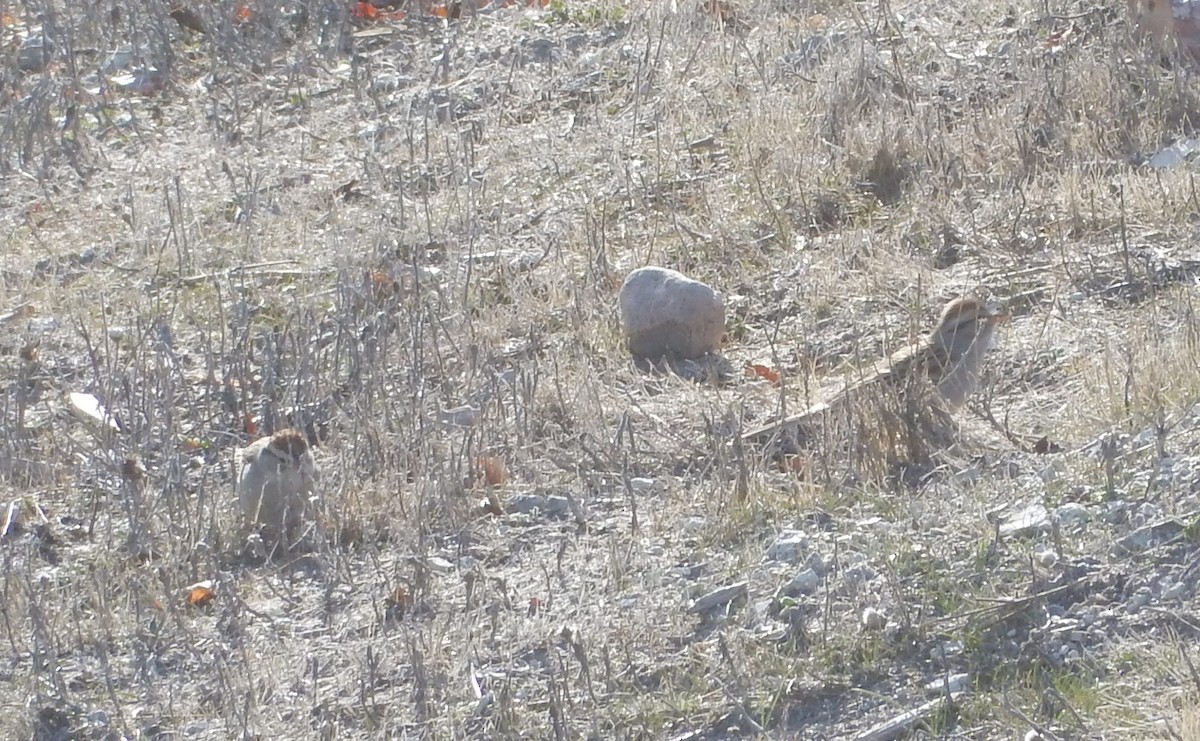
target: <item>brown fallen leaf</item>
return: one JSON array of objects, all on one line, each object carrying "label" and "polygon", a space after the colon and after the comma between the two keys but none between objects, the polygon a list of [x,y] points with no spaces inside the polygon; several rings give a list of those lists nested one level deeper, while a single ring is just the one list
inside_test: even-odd
[{"label": "brown fallen leaf", "polygon": [[186,603],[192,607],[202,607],[210,603],[216,598],[216,594],[212,580],[205,580],[192,585],[187,588]]}]

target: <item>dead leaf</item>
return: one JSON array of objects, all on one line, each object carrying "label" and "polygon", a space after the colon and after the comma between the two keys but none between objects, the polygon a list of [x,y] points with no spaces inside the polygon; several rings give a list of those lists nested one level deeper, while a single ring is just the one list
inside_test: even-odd
[{"label": "dead leaf", "polygon": [[186,600],[187,604],[192,607],[202,607],[210,603],[216,598],[216,594],[212,580],[205,580],[192,585],[186,588],[187,593]]},{"label": "dead leaf", "polygon": [[351,17],[366,20],[375,20],[379,12],[371,2],[361,1],[354,3],[350,11]]},{"label": "dead leaf", "polygon": [[429,10],[429,14],[435,17],[450,20],[456,20],[460,19],[462,10],[462,3],[457,1],[446,5],[433,5]]},{"label": "dead leaf", "polygon": [[780,374],[776,371],[767,366],[759,364],[747,364],[745,368],[747,376],[761,378],[767,381],[773,385],[779,385],[781,380]]},{"label": "dead leaf", "polygon": [[257,436],[258,432],[257,426],[252,417],[249,413],[245,413],[243,417],[243,429],[245,434],[252,436]]}]

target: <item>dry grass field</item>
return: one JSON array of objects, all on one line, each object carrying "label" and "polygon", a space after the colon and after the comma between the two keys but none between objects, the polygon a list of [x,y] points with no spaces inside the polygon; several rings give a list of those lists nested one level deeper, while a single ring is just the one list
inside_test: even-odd
[{"label": "dry grass field", "polygon": [[[1154,168],[1148,159],[1200,130],[1200,69],[1137,38],[1120,0],[964,2],[945,0],[552,0],[545,8],[421,9],[365,20],[335,0],[194,1],[189,19],[162,1],[0,2],[0,737],[16,739],[315,738],[719,739],[723,738],[1200,739],[1200,295],[1200,201],[1192,162]],[[957,417],[957,438],[917,459],[862,467],[828,447],[781,464],[737,441],[740,430],[802,407],[838,379],[929,329],[946,299],[969,290],[995,300],[1011,314],[988,361],[985,387]],[[727,300],[731,378],[698,382],[635,366],[623,348],[615,299],[625,273],[648,263],[672,267],[715,286]],[[317,515],[294,548],[271,548],[240,525],[233,487],[233,448],[288,425],[309,435],[323,473]],[[113,424],[73,414],[71,392],[96,398]],[[919,710],[891,735],[869,729]],[[780,383],[742,372],[755,363],[780,374]]]}]

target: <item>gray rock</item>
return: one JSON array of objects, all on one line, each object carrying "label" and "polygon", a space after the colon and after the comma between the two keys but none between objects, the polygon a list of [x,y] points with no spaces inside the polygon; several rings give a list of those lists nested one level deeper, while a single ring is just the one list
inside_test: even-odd
[{"label": "gray rock", "polygon": [[1049,528],[1050,524],[1049,512],[1042,504],[1033,504],[1014,514],[1001,523],[999,530],[1001,536],[1010,537],[1021,537],[1043,531]]},{"label": "gray rock", "polygon": [[1177,581],[1164,587],[1161,597],[1162,601],[1167,601],[1182,600],[1187,587],[1185,583]]},{"label": "gray rock", "polygon": [[1081,526],[1087,523],[1091,518],[1091,514],[1085,506],[1077,503],[1067,503],[1055,509],[1053,515],[1053,520],[1061,527],[1072,527]]},{"label": "gray rock", "polygon": [[1156,547],[1177,537],[1187,528],[1182,520],[1170,518],[1152,524],[1141,527],[1118,540],[1117,544],[1119,548],[1131,553],[1141,552]]},{"label": "gray rock", "polygon": [[871,566],[864,564],[859,564],[845,569],[842,575],[844,583],[853,587],[861,586],[875,579],[877,573]]},{"label": "gray rock", "polygon": [[783,591],[785,595],[793,597],[803,595],[812,594],[820,584],[821,578],[813,569],[809,568],[797,574],[784,586]]},{"label": "gray rock", "polygon": [[957,673],[944,677],[940,677],[924,684],[924,689],[928,692],[936,694],[945,692],[956,693],[963,692],[971,689],[972,683],[972,679],[970,675],[965,673]]},{"label": "gray rock", "polygon": [[719,293],[703,283],[693,280],[674,270],[651,266],[632,271],[625,280],[619,295],[622,329],[630,352],[636,357],[657,358],[665,356],[696,358],[718,350],[725,331],[725,315],[723,299]]},{"label": "gray rock", "polygon": [[1144,586],[1139,588],[1130,598],[1126,605],[1126,609],[1129,614],[1136,614],[1151,603],[1152,599],[1152,595],[1149,588]]},{"label": "gray rock", "polygon": [[768,548],[766,554],[768,559],[793,563],[798,561],[809,548],[809,541],[806,535],[802,532],[794,530],[784,530]]},{"label": "gray rock", "polygon": [[641,493],[653,490],[656,483],[653,478],[639,477],[634,477],[629,480],[630,488],[636,493]]},{"label": "gray rock", "polygon": [[699,614],[730,603],[738,599],[744,599],[748,591],[748,581],[744,581],[719,588],[700,597],[688,608],[688,613]]},{"label": "gray rock", "polygon": [[527,494],[517,496],[510,500],[507,507],[508,511],[523,514],[531,514],[538,512],[545,516],[560,516],[569,511],[569,502],[566,497],[555,495],[545,496],[537,494]]},{"label": "gray rock", "polygon": [[49,62],[53,53],[53,46],[43,34],[28,37],[22,44],[18,51],[17,64],[18,69],[24,72],[40,72],[45,69]]}]

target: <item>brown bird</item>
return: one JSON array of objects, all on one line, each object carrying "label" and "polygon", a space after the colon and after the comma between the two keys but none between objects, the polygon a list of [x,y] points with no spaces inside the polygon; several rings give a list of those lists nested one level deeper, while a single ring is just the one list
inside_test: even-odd
[{"label": "brown bird", "polygon": [[938,325],[931,334],[879,361],[861,375],[850,380],[825,400],[795,415],[751,429],[741,435],[744,442],[774,437],[789,428],[801,428],[838,409],[850,407],[854,402],[889,389],[892,396],[911,396],[921,383],[931,384],[938,394],[929,400],[930,411],[943,414],[958,409],[978,386],[985,351],[991,346],[995,331],[1006,315],[991,311],[984,302],[972,295],[951,300],[943,309]]},{"label": "brown bird", "polygon": [[238,467],[236,490],[246,523],[250,525],[260,525],[275,533],[284,533],[299,524],[314,492],[319,470],[303,434],[294,429],[284,429],[269,437],[264,437],[235,452],[235,461]]}]

